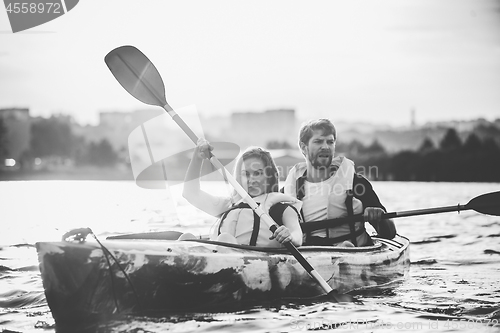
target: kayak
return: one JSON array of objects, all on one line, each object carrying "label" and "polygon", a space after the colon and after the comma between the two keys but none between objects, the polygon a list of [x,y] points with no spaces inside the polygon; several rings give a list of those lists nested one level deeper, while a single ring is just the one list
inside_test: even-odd
[{"label": "kayak", "polygon": [[[47,303],[57,324],[74,324],[80,322],[97,321],[113,314],[165,313],[184,311],[218,311],[222,308],[233,309],[242,304],[257,304],[276,300],[310,298],[324,294],[323,290],[301,265],[286,249],[264,248],[223,243],[201,239],[182,240],[140,239],[108,239],[99,243],[90,240],[51,242],[38,242],[36,246]],[[380,287],[404,280],[409,275],[409,239],[398,235],[392,240],[373,237],[374,245],[363,247],[301,246],[299,250],[331,287],[338,292],[343,293],[363,288]]]}]

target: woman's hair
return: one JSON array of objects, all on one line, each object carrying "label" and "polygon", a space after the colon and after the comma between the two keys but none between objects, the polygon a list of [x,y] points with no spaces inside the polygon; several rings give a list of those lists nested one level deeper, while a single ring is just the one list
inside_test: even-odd
[{"label": "woman's hair", "polygon": [[278,171],[270,152],[262,148],[258,147],[249,147],[237,158],[235,166],[234,173],[236,179],[241,185],[241,173],[243,162],[244,161],[250,158],[258,158],[263,162],[264,166],[264,170],[267,181],[268,188],[266,193],[279,191],[279,178]]}]

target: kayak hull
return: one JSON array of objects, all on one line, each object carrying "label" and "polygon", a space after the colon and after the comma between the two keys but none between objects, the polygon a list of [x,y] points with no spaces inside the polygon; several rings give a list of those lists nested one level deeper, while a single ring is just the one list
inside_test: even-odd
[{"label": "kayak hull", "polygon": [[[254,304],[287,298],[309,298],[324,294],[320,286],[308,274],[296,259],[284,249],[264,249],[198,240],[181,241],[161,240],[107,240],[100,244],[92,242],[40,242],[36,244],[46,299],[57,324],[72,323],[98,319],[118,313],[145,313],[160,312],[164,315],[170,312],[189,311],[218,311],[225,306],[232,310],[239,304]],[[381,286],[404,280],[409,274],[409,242],[405,237],[397,236],[392,240],[374,238],[375,246],[356,248],[305,246],[298,249],[332,288],[342,293],[362,288]]]}]

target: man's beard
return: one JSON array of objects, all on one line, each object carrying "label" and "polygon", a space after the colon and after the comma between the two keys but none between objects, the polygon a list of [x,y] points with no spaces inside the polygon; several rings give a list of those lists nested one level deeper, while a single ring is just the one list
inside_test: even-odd
[{"label": "man's beard", "polygon": [[314,156],[313,157],[310,153],[308,157],[311,164],[314,168],[320,170],[329,168],[332,162],[333,158],[333,154],[330,153],[332,152],[328,152],[329,155],[328,158],[320,158],[319,156],[323,154],[327,155],[324,151],[320,151]]}]

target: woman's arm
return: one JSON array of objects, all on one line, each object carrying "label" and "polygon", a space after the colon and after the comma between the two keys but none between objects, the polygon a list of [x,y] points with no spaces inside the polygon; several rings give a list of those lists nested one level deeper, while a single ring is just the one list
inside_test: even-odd
[{"label": "woman's arm", "polygon": [[277,228],[272,238],[275,238],[278,242],[283,243],[289,241],[291,241],[293,245],[297,246],[301,246],[303,241],[303,234],[300,225],[298,216],[294,209],[287,207],[284,211],[282,217],[283,225]]},{"label": "woman's arm", "polygon": [[200,185],[201,169],[204,158],[208,158],[213,147],[204,139],[199,139],[186,173],[183,191],[183,197],[194,206],[203,211],[213,216],[218,216],[228,209],[230,205],[230,198],[215,196],[201,190]]}]

